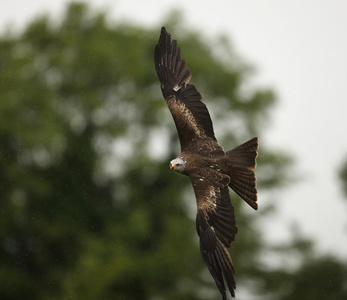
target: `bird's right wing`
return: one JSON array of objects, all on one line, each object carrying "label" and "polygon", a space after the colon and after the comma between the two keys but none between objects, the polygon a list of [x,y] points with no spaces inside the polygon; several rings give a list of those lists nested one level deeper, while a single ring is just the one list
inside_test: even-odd
[{"label": "bird's right wing", "polygon": [[227,250],[234,239],[237,232],[234,210],[229,197],[228,185],[230,181],[229,176],[222,174],[217,171],[210,168],[196,169],[196,171],[189,175],[194,189],[197,203],[197,215],[196,222],[197,232],[200,238],[200,249],[202,257],[216,283],[218,288],[224,299],[226,299],[226,292],[224,282],[225,278],[231,295],[235,297],[235,290],[236,286],[234,278],[234,268],[229,254]]},{"label": "bird's right wing", "polygon": [[216,141],[211,120],[210,115],[206,106],[201,100],[201,96],[194,85],[189,84],[191,73],[185,63],[185,61],[180,55],[180,50],[177,46],[177,40],[171,41],[171,35],[162,26],[160,38],[155,48],[155,53],[154,57],[155,63],[155,68],[161,84],[162,93],[164,97],[175,122],[179,137],[182,151],[192,147],[198,140],[207,138]]}]

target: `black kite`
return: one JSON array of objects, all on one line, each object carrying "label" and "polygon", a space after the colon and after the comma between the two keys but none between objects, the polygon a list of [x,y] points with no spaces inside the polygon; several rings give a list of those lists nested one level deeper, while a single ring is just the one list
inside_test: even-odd
[{"label": "black kite", "polygon": [[234,278],[235,271],[227,249],[234,240],[237,230],[234,212],[229,196],[229,186],[253,208],[257,210],[257,194],[255,173],[258,144],[258,138],[254,138],[247,142],[231,150],[225,152],[216,140],[210,116],[206,106],[201,100],[201,96],[193,84],[189,84],[191,73],[180,54],[180,50],[177,46],[177,40],[171,41],[171,35],[162,27],[159,41],[155,48],[155,68],[160,81],[163,95],[175,122],[181,145],[181,154],[170,163],[170,168],[189,177],[193,186],[197,203],[196,229],[200,239],[200,249],[202,257],[217,285],[222,297],[226,299],[225,279],[231,295],[234,298],[236,285]]}]

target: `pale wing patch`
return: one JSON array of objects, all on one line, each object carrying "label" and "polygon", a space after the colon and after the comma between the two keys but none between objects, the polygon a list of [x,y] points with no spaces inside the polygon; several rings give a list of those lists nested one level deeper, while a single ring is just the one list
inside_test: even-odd
[{"label": "pale wing patch", "polygon": [[208,219],[208,212],[212,212],[210,211],[216,212],[217,205],[216,203],[217,201],[220,197],[220,189],[217,187],[212,186],[208,186],[206,190],[206,192],[203,198],[203,200],[202,202],[201,200],[200,207],[203,211],[205,215],[205,218]]},{"label": "pale wing patch", "polygon": [[196,120],[191,112],[186,106],[185,104],[173,98],[173,99],[168,100],[169,107],[175,119],[179,119],[183,124],[185,128],[193,130],[198,138],[205,138],[207,137],[202,127],[198,124],[197,124]]},{"label": "pale wing patch", "polygon": [[180,90],[181,88],[181,87],[177,85],[173,87],[174,91],[176,92]]}]

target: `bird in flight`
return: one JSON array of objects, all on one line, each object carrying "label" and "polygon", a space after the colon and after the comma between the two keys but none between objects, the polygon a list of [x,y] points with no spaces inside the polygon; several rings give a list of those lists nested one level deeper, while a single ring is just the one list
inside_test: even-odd
[{"label": "bird in flight", "polygon": [[197,204],[196,229],[200,239],[200,249],[203,260],[207,266],[222,296],[223,300],[227,299],[224,279],[232,297],[235,297],[236,284],[234,277],[235,271],[228,250],[237,233],[234,210],[229,197],[229,187],[233,190],[253,208],[257,211],[257,192],[255,171],[258,146],[258,138],[256,137],[237,147],[225,152],[218,142],[215,136],[211,119],[206,105],[201,101],[202,97],[194,85],[190,84],[191,73],[180,53],[176,40],[171,40],[171,35],[162,27],[158,43],[155,48],[154,58],[156,71],[161,84],[161,90],[176,125],[181,147],[181,154],[169,163],[171,169],[189,177],[193,187]]}]

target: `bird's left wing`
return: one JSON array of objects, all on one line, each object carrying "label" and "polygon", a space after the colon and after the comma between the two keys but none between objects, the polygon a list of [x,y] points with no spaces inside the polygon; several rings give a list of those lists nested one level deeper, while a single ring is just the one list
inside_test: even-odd
[{"label": "bird's left wing", "polygon": [[177,40],[171,41],[171,37],[164,27],[162,27],[160,37],[158,43],[155,48],[155,53],[154,57],[155,63],[155,68],[161,84],[162,93],[174,119],[180,140],[182,151],[193,146],[198,141],[202,139],[209,139],[216,141],[211,120],[210,115],[206,106],[201,100],[201,96],[194,85],[189,84],[191,73],[185,63],[185,61],[180,55],[180,50],[177,46]]},{"label": "bird's left wing", "polygon": [[227,283],[231,296],[235,297],[235,290],[236,286],[234,278],[234,268],[229,254],[227,250],[234,239],[237,232],[234,210],[230,200],[228,186],[230,179],[228,176],[210,168],[198,169],[189,175],[194,189],[197,203],[197,215],[196,222],[197,232],[200,238],[200,249],[202,257],[216,283],[218,288],[224,299],[226,299],[226,292],[224,282],[224,278]]}]

